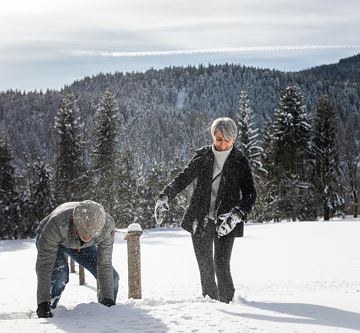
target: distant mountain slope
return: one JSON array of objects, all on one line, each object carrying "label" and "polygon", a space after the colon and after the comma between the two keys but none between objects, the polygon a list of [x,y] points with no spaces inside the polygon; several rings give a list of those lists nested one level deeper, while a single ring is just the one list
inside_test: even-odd
[{"label": "distant mountain slope", "polygon": [[94,118],[100,99],[107,88],[112,91],[118,103],[121,144],[120,150],[129,145],[136,147],[135,160],[147,167],[151,159],[155,158],[165,161],[174,158],[174,146],[179,157],[186,160],[192,153],[191,149],[209,142],[209,126],[215,117],[226,115],[235,118],[239,107],[240,90],[247,90],[257,123],[260,128],[264,120],[273,117],[282,90],[289,84],[298,85],[303,93],[305,102],[309,112],[313,112],[316,102],[321,95],[328,94],[342,118],[360,114],[360,54],[343,60],[336,64],[320,66],[304,71],[293,73],[230,64],[193,67],[170,67],[159,70],[149,70],[144,73],[129,73],[99,74],[77,81],[60,91],[32,92],[26,94],[18,91],[0,92],[0,135],[6,136],[11,144],[20,167],[32,156],[43,155],[48,161],[53,161],[55,142],[53,124],[64,90],[72,92],[76,98],[79,114],[83,123],[83,136],[89,152],[93,144]]},{"label": "distant mountain slope", "polygon": [[360,85],[360,54],[348,58],[341,59],[338,63],[334,64],[318,66],[311,69],[299,72],[299,74],[306,75],[311,75],[328,80],[333,81],[338,81],[349,82]]}]

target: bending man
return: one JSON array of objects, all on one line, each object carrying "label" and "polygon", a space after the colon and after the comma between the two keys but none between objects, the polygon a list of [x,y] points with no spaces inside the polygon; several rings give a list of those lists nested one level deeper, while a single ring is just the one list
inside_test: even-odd
[{"label": "bending man", "polygon": [[53,316],[51,309],[55,309],[69,279],[69,270],[66,255],[72,258],[90,272],[98,281],[98,301],[107,306],[115,305],[118,288],[119,275],[112,266],[112,256],[115,226],[113,218],[105,212],[103,206],[90,200],[79,202],[68,202],[57,207],[53,212],[40,222],[36,237],[37,254],[36,269],[38,283],[37,288],[37,313],[39,318],[47,318]]}]

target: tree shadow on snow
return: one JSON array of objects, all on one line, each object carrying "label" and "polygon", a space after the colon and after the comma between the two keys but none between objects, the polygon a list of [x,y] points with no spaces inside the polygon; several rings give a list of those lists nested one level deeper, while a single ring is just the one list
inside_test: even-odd
[{"label": "tree shadow on snow", "polygon": [[119,304],[109,308],[97,303],[90,303],[88,304],[80,304],[69,310],[62,306],[57,309],[53,318],[47,319],[47,323],[53,325],[64,332],[73,333],[83,333],[95,332],[99,333],[120,332],[167,332],[168,328],[164,323],[148,314],[146,310],[141,309],[131,304]]},{"label": "tree shadow on snow", "polygon": [[283,303],[261,302],[251,302],[241,298],[240,302],[248,306],[263,310],[275,312],[294,317],[284,317],[261,314],[241,313],[237,313],[221,310],[222,312],[233,315],[259,320],[264,320],[276,322],[317,325],[351,329],[360,331],[360,313],[343,310],[336,308],[313,304],[297,303]]}]

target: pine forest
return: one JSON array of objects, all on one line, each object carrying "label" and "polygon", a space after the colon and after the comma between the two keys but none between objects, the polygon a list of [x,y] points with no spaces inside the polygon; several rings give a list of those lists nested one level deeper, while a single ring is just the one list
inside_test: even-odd
[{"label": "pine forest", "polygon": [[[326,220],[347,215],[358,216],[360,141],[360,54],[334,64],[321,66],[298,72],[283,72],[231,64],[190,67],[171,67],[143,72],[100,74],[77,81],[59,91],[52,90],[25,92],[12,90],[0,92],[0,239],[15,239],[32,237],[39,222],[57,205],[67,201],[91,199],[100,202],[115,219],[117,227],[123,228],[134,222],[140,223],[143,228],[156,227],[153,212],[158,193],[190,160],[197,149],[211,143],[210,125],[218,117],[227,116],[235,120],[239,131],[236,145],[249,159],[258,195],[257,201],[248,219],[253,222],[302,221]],[[164,225],[178,226],[190,195],[185,191],[173,201]]]}]

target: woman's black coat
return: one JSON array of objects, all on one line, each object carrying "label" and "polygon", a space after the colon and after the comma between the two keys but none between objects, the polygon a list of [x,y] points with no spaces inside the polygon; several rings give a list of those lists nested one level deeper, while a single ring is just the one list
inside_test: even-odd
[{"label": "woman's black coat", "polygon": [[[211,196],[211,188],[213,173],[214,156],[211,146],[207,146],[198,150],[190,162],[163,190],[161,194],[168,196],[170,200],[189,185],[197,178],[196,186],[190,199],[190,203],[185,212],[180,225],[189,232],[194,233],[197,227],[201,226],[209,212]],[[246,214],[249,212],[256,199],[256,193],[253,181],[251,170],[247,159],[237,148],[233,147],[224,165],[216,200],[214,214],[215,218],[220,215],[228,212],[235,207],[239,207]],[[240,237],[243,235],[243,223],[239,223],[229,236]]]}]

